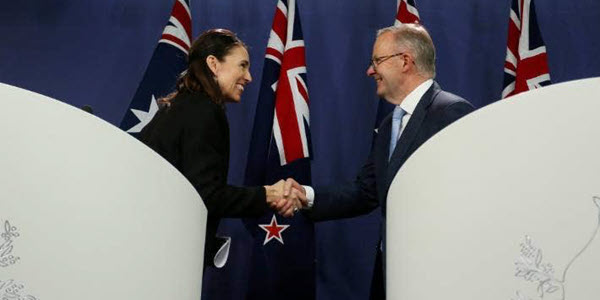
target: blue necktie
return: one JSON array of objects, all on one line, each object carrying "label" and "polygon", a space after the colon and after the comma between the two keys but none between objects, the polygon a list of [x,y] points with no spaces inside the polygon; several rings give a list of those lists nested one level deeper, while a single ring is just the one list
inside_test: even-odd
[{"label": "blue necktie", "polygon": [[396,106],[393,112],[392,119],[391,137],[390,142],[389,159],[391,159],[391,157],[396,146],[399,136],[400,129],[402,124],[402,118],[406,112],[399,106]]}]

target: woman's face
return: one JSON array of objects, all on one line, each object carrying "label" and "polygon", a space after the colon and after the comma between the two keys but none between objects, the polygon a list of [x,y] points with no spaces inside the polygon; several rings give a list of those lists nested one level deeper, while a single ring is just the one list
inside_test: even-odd
[{"label": "woman's face", "polygon": [[223,61],[215,60],[215,67],[213,71],[222,93],[226,100],[236,102],[240,102],[241,96],[244,90],[246,84],[250,83],[252,79],[250,72],[250,68],[249,55],[244,46],[236,46],[230,50],[230,53],[224,57]]}]

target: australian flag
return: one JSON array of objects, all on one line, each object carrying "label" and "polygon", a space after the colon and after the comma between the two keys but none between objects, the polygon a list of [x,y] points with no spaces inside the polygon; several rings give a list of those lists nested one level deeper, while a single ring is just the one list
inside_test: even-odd
[{"label": "australian flag", "polygon": [[[399,0],[397,3],[397,11],[395,21],[395,25],[401,24],[416,23],[420,23],[420,19],[418,11],[416,5],[415,0]],[[382,99],[380,99],[377,111],[375,126],[377,128],[383,119],[394,109],[394,105],[393,105]]]},{"label": "australian flag", "polygon": [[163,32],[142,80],[136,92],[120,125],[120,128],[135,136],[149,123],[158,110],[158,105],[157,100],[167,95],[174,90],[176,81],[179,74],[186,69],[188,52],[191,45],[192,27],[189,0],[175,0],[169,20]]},{"label": "australian flag", "polygon": [[[248,157],[245,178],[246,185],[258,185],[271,184],[281,179],[292,177],[302,184],[311,184],[310,162],[311,150],[309,123],[309,101],[306,72],[305,47],[296,0],[279,0],[276,10],[266,52],[261,85]],[[314,225],[300,213],[289,219],[284,218],[269,211],[261,218],[244,220],[245,226],[253,237],[254,242],[247,299],[315,299]]]},{"label": "australian flag", "polygon": [[551,84],[547,59],[546,48],[538,26],[533,0],[512,0],[510,15],[506,58],[504,68],[504,82],[502,94],[502,98],[506,98],[519,93]]},{"label": "australian flag", "polygon": [[400,23],[404,24],[411,23],[419,23],[420,19],[418,11],[416,7],[415,0],[399,0],[398,5],[395,24],[399,24]]}]

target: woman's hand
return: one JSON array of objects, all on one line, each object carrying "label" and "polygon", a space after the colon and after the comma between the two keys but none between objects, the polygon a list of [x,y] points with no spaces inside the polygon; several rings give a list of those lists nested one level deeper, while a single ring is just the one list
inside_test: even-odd
[{"label": "woman's hand", "polygon": [[281,180],[270,186],[265,186],[267,198],[266,200],[270,207],[285,217],[293,217],[295,213],[301,208],[307,206],[307,200],[303,189],[301,185],[297,184],[297,182],[288,180],[288,181]]}]

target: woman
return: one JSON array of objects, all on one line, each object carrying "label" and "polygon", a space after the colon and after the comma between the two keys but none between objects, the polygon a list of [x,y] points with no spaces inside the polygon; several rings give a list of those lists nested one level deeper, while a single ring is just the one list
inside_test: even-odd
[{"label": "woman", "polygon": [[[224,217],[244,217],[261,216],[269,206],[280,198],[283,191],[283,180],[272,186],[240,187],[226,185],[229,159],[229,128],[224,109],[224,102],[239,102],[246,85],[251,82],[249,55],[245,45],[233,32],[222,29],[214,29],[205,32],[195,40],[190,49],[188,59],[188,67],[179,78],[176,85],[176,91],[160,101],[162,105],[161,109],[153,119],[141,132],[141,140],[170,162],[174,166],[188,179],[200,194],[207,208],[208,212],[205,252],[205,267],[213,264],[212,260],[218,249],[217,241],[215,235],[220,219]],[[292,214],[295,207],[290,202],[282,211]]]}]

